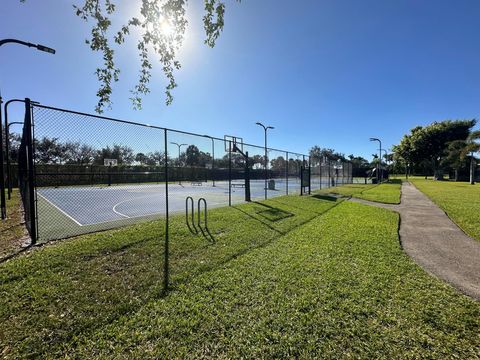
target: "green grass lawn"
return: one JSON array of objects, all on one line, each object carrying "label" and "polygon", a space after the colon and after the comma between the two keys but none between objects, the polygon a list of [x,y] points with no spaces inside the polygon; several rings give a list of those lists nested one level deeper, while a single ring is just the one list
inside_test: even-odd
[{"label": "green grass lawn", "polygon": [[466,182],[435,181],[416,178],[416,179],[409,180],[421,191],[446,212],[451,219],[468,234],[480,241],[480,184],[471,185]]},{"label": "green grass lawn", "polygon": [[332,193],[359,198],[371,201],[393,204],[400,204],[401,186],[401,180],[392,180],[389,182],[377,185],[369,184],[349,184],[319,191],[322,193]]},{"label": "green grass lawn", "polygon": [[[45,247],[9,262],[0,265],[0,351],[6,346],[11,351],[35,355],[58,351],[57,347],[61,346],[79,334],[93,331],[122,315],[133,312],[148,300],[160,295],[163,264],[163,253],[164,221],[155,221],[106,232],[81,236]],[[170,226],[171,274],[173,288],[204,272],[209,271],[257,247],[264,246],[341,202],[333,198],[321,199],[310,197],[290,196],[270,200],[260,203],[255,202],[235,207],[209,210],[209,227],[215,242],[200,235],[194,236],[189,232],[182,215],[172,217]]]},{"label": "green grass lawn", "polygon": [[163,223],[158,221],[63,241],[0,264],[0,353],[5,358],[33,357],[104,358],[263,358],[312,357],[415,358],[475,358],[480,352],[480,304],[425,273],[401,251],[397,234],[398,214],[386,210],[320,196],[303,197],[289,196],[262,202],[212,210],[209,214],[210,230],[216,242],[189,234],[182,216],[172,217],[171,234],[173,287],[168,296],[160,297]]},{"label": "green grass lawn", "polygon": [[0,260],[10,256],[16,253],[22,249],[22,243],[23,239],[27,234],[25,227],[23,224],[23,215],[21,206],[20,193],[15,189],[12,193],[11,199],[6,202],[7,219],[3,221],[0,219]]}]

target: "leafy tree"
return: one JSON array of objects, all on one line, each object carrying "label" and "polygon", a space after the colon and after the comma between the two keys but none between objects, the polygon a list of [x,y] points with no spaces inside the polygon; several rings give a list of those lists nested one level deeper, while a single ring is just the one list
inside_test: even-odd
[{"label": "leafy tree", "polygon": [[135,157],[133,150],[129,147],[125,145],[114,144],[113,147],[108,146],[98,151],[97,152],[94,163],[99,164],[104,164],[104,159],[116,159],[119,165],[126,165],[130,164],[134,161]]},{"label": "leafy tree", "polygon": [[186,162],[187,166],[198,166],[205,167],[206,163],[211,161],[211,155],[202,151],[201,151],[194,145],[190,145],[185,152]]},{"label": "leafy tree", "polygon": [[474,185],[475,181],[475,176],[476,160],[473,154],[480,151],[480,143],[478,142],[480,139],[480,131],[472,131],[469,135],[466,141],[466,145],[462,152],[462,158],[465,158],[466,154],[470,154],[470,184]]},{"label": "leafy tree", "polygon": [[301,167],[303,165],[303,161],[301,159],[289,158],[288,161],[288,171],[290,175],[294,174],[299,176]]},{"label": "leafy tree", "polygon": [[149,157],[146,154],[142,153],[137,153],[135,156],[135,161],[143,165],[148,165],[149,161]]},{"label": "leafy tree", "polygon": [[340,160],[343,161],[347,161],[344,155],[344,154],[337,152],[333,149],[329,148],[322,148],[317,145],[315,145],[310,149],[309,153],[311,160],[313,166],[314,166],[322,162],[325,158],[331,161],[336,161]]},{"label": "leafy tree", "polygon": [[[21,141],[21,137],[19,134],[15,133],[9,133],[9,149],[9,153],[8,155],[10,160],[11,158],[13,162],[17,161],[18,157],[18,153],[20,146]],[[5,140],[5,137],[2,138]]]},{"label": "leafy tree", "polygon": [[455,173],[455,181],[458,181],[458,171],[465,167],[465,162],[463,158],[464,150],[466,146],[466,141],[462,140],[457,140],[449,143],[447,148],[443,159],[441,165],[445,167],[449,167],[453,169]]},{"label": "leafy tree", "polygon": [[96,152],[94,148],[89,145],[85,144],[81,144],[80,142],[68,142],[63,145],[65,162],[69,164],[78,164],[82,165],[87,164],[91,164],[95,158]]},{"label": "leafy tree", "polygon": [[271,169],[274,171],[285,171],[286,167],[286,161],[284,157],[283,156],[279,156],[275,159],[272,159],[270,162]]},{"label": "leafy tree", "polygon": [[58,140],[58,138],[43,137],[41,140],[35,139],[35,141],[36,161],[43,164],[61,164],[65,158],[64,147]]},{"label": "leafy tree", "polygon": [[[134,30],[141,34],[136,45],[140,62],[139,79],[132,92],[131,100],[135,109],[140,109],[142,104],[142,97],[150,92],[149,83],[151,79],[153,66],[151,53],[158,59],[168,82],[165,93],[167,105],[171,104],[173,99],[171,91],[177,86],[174,75],[174,71],[180,69],[181,65],[177,58],[177,52],[182,44],[188,23],[186,16],[186,10],[189,0],[136,0],[137,7],[139,16],[133,16],[117,29],[112,29],[112,23],[117,11],[117,7],[113,0],[82,0],[80,6],[74,5],[75,14],[86,22],[92,25],[90,38],[86,40],[92,51],[101,53],[103,58],[103,66],[97,68],[96,73],[100,86],[97,92],[98,102],[95,110],[101,114],[105,107],[111,107],[112,83],[119,80],[120,70],[116,64],[115,51],[114,46],[120,46],[125,43],[126,39]],[[220,0],[204,0],[204,9],[203,24],[206,35],[205,44],[213,48],[224,27],[225,4]],[[131,4],[132,0],[125,3]]]},{"label": "leafy tree", "polygon": [[165,156],[164,152],[158,151],[154,151],[156,152],[151,152],[147,154],[148,160],[148,165],[158,165],[158,166],[166,164],[165,163]]},{"label": "leafy tree", "polygon": [[202,167],[206,167],[208,163],[209,164],[211,165],[212,161],[212,157],[210,153],[206,152],[200,151],[199,162],[198,166]]},{"label": "leafy tree", "polygon": [[352,154],[348,156],[348,160],[351,162],[353,167],[356,168],[360,169],[364,169],[366,170],[370,168],[370,164],[367,159],[364,158],[360,156],[355,156]]},{"label": "leafy tree", "polygon": [[[232,158],[231,164],[232,168],[244,168],[245,164],[244,156],[238,153],[231,152],[231,160]],[[221,158],[223,159],[216,160],[216,166],[226,168],[228,168],[229,164],[229,154],[227,153]]]},{"label": "leafy tree", "polygon": [[404,136],[400,144],[394,147],[394,151],[397,157],[403,158],[407,164],[411,164],[417,167],[423,167],[427,172],[429,167],[433,169],[435,179],[441,179],[443,176],[443,171],[440,166],[449,143],[456,140],[465,140],[468,136],[471,129],[477,122],[474,120],[458,120],[454,121],[448,120],[447,121],[435,122],[425,127],[419,126],[411,130],[411,133]]},{"label": "leafy tree", "polygon": [[265,156],[256,154],[258,155],[251,156],[249,159],[249,164],[250,168],[255,169],[262,169],[264,168],[265,160]]}]

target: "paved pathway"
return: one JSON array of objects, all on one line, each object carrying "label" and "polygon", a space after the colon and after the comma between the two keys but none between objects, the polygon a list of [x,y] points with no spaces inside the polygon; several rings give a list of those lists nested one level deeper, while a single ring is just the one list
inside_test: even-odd
[{"label": "paved pathway", "polygon": [[401,205],[382,204],[354,198],[350,199],[352,201],[389,209],[400,213],[401,220],[399,233],[402,246],[406,253],[418,264],[430,273],[446,281],[464,293],[480,301],[480,241],[475,240],[466,235],[457,225],[453,223],[447,215],[425,195],[408,182],[404,182],[402,188]]}]

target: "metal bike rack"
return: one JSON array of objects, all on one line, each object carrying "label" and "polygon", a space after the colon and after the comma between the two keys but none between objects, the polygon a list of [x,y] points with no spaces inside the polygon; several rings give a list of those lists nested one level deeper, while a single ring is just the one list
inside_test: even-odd
[{"label": "metal bike rack", "polygon": [[[196,234],[199,232],[198,231],[195,225],[194,208],[194,201],[192,197],[188,196],[185,201],[185,208],[186,222],[187,226],[192,233]],[[189,217],[189,201],[190,199],[191,207],[191,224],[190,226]]]},{"label": "metal bike rack", "polygon": [[208,230],[207,215],[207,203],[205,199],[206,198],[201,198],[198,200],[197,207],[197,224],[200,229],[201,230],[202,230],[201,219],[201,214],[200,216],[201,210],[201,204],[203,201],[204,205],[204,227],[207,231]]}]

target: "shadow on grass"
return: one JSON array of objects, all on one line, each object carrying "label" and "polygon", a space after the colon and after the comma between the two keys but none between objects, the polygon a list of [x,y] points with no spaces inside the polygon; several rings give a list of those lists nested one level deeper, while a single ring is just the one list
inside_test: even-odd
[{"label": "shadow on grass", "polygon": [[236,210],[241,212],[251,218],[257,221],[266,226],[272,230],[282,235],[283,235],[287,234],[277,229],[266,221],[247,212],[235,206],[232,206],[232,208]]},{"label": "shadow on grass", "polygon": [[[281,201],[276,198],[274,199],[269,199],[270,202],[275,202],[282,205],[288,206],[292,208],[297,209],[301,211],[306,211],[306,209],[299,206],[292,205],[292,204]],[[319,212],[317,211],[312,210],[310,211],[318,215],[322,214],[322,212]]]},{"label": "shadow on grass", "polygon": [[254,212],[257,214],[272,222],[276,222],[286,218],[296,215],[292,213],[270,205],[258,202],[253,202],[257,205],[262,207],[264,209]]},{"label": "shadow on grass", "polygon": [[216,242],[215,239],[208,228],[206,226],[204,230],[201,226],[200,229],[200,230],[204,238],[212,244]]},{"label": "shadow on grass", "polygon": [[0,264],[1,264],[9,260],[21,255],[22,253],[26,252],[34,247],[34,245],[27,245],[27,246],[17,249],[13,253],[0,257]]},{"label": "shadow on grass", "polygon": [[338,198],[333,196],[324,195],[320,194],[315,194],[317,195],[312,195],[312,197],[317,199],[322,200],[334,202],[337,202]]}]

